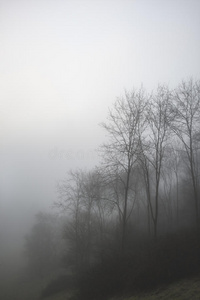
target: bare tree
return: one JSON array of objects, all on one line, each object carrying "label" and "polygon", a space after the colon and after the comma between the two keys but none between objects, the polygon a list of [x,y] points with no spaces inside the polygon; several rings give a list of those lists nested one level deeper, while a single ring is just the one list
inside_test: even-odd
[{"label": "bare tree", "polygon": [[[121,249],[123,254],[125,245],[127,221],[129,217],[128,210],[128,203],[134,203],[130,192],[133,184],[131,180],[131,174],[137,161],[140,150],[139,129],[144,126],[144,113],[146,96],[142,87],[139,91],[134,91],[131,93],[125,93],[125,97],[117,99],[112,110],[109,110],[108,121],[107,123],[103,123],[102,126],[107,132],[109,139],[107,143],[102,146],[103,164],[109,175],[113,180],[116,193],[118,209],[121,217]],[[119,205],[119,195],[118,190],[120,185],[123,188],[122,205]],[[116,186],[116,180],[118,181]]]},{"label": "bare tree", "polygon": [[83,192],[83,184],[84,172],[80,170],[74,172],[70,171],[68,175],[68,179],[59,182],[57,190],[58,190],[58,194],[59,198],[55,205],[58,208],[62,211],[68,214],[68,218],[71,220],[67,222],[65,230],[65,237],[70,245],[68,251],[72,250],[73,256],[71,259],[76,271],[82,266],[85,259],[85,240],[84,242],[85,236],[85,223],[87,219],[83,213],[84,209],[84,205],[82,196]]},{"label": "bare tree", "polygon": [[56,204],[57,207],[67,212],[68,214],[68,221],[65,230],[65,236],[69,244],[69,248],[67,252],[67,257],[69,257],[72,264],[75,266],[75,270],[77,271],[84,267],[89,267],[94,258],[94,251],[99,252],[103,255],[103,247],[106,219],[110,211],[109,203],[106,201],[105,194],[105,189],[102,175],[97,168],[91,171],[87,171],[78,170],[74,172],[71,171],[67,180],[62,181],[58,186],[59,199]]},{"label": "bare tree", "polygon": [[199,179],[198,166],[196,154],[198,153],[198,140],[200,128],[200,82],[198,81],[194,82],[192,79],[187,82],[183,81],[175,91],[174,94],[174,100],[171,105],[172,112],[175,114],[175,118],[172,124],[172,128],[184,147],[186,153],[187,159],[187,163],[190,175],[193,188],[194,200],[194,207],[196,223],[197,227],[199,224],[199,206],[198,183]]},{"label": "bare tree", "polygon": [[[153,94],[149,102],[146,110],[146,114],[148,126],[146,127],[146,131],[140,134],[140,145],[141,149],[140,156],[140,161],[142,169],[145,186],[148,205],[148,219],[151,215],[151,219],[153,223],[154,233],[154,237],[157,238],[157,231],[159,211],[159,190],[161,178],[161,172],[165,155],[165,151],[168,144],[170,133],[170,129],[169,125],[171,120],[171,116],[170,112],[169,107],[171,96],[169,89],[165,86],[159,86],[156,93]],[[150,230],[150,219],[149,221],[149,232]]]}]

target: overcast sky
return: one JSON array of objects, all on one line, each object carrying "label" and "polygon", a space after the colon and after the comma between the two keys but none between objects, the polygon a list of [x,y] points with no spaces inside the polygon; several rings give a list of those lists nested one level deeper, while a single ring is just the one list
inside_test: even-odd
[{"label": "overcast sky", "polygon": [[91,167],[98,161],[94,151],[103,141],[105,134],[99,126],[100,122],[105,121],[108,109],[117,97],[123,95],[124,89],[130,90],[142,84],[149,89],[155,88],[158,83],[166,83],[173,87],[183,79],[193,78],[200,80],[200,0],[194,0],[85,0],[0,0],[0,150],[1,160],[0,183],[0,216],[6,220],[8,212],[19,216],[17,221],[22,220],[21,215],[28,216],[32,212],[50,207],[55,198],[55,182],[63,177],[70,168]]}]

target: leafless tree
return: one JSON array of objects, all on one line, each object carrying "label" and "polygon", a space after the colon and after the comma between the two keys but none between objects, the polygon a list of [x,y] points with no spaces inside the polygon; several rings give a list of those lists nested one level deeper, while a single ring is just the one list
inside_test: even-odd
[{"label": "leafless tree", "polygon": [[94,248],[100,248],[95,250],[103,255],[104,234],[106,229],[106,222],[111,208],[106,200],[105,192],[106,193],[102,175],[98,169],[96,169],[89,171],[78,170],[73,172],[72,170],[68,175],[68,178],[59,183],[58,188],[59,199],[56,204],[58,208],[64,211],[68,214],[68,221],[65,230],[65,236],[69,243],[68,256],[70,256],[71,262],[75,265],[76,271],[83,267],[88,267],[94,258]]},{"label": "leafless tree", "polygon": [[187,82],[183,81],[175,91],[174,94],[174,100],[171,104],[171,109],[175,116],[174,120],[171,127],[181,142],[184,147],[186,153],[187,159],[187,164],[189,171],[193,188],[194,200],[194,207],[196,223],[197,227],[199,224],[199,196],[198,192],[199,178],[197,158],[198,148],[198,140],[200,129],[200,82],[196,80],[196,82],[191,79]]},{"label": "leafless tree", "polygon": [[[134,167],[137,161],[140,150],[139,128],[141,129],[144,125],[144,114],[146,95],[142,87],[139,91],[134,91],[130,93],[125,93],[125,97],[117,99],[112,110],[109,110],[108,121],[107,123],[103,123],[102,126],[107,132],[109,140],[101,148],[103,159],[103,164],[114,184],[116,195],[116,204],[117,204],[121,219],[121,249],[123,254],[125,245],[127,221],[129,217],[128,210],[128,203],[133,203],[132,199],[131,188],[133,187],[133,183],[131,180],[131,175]],[[121,198],[120,193],[124,193]],[[119,194],[119,187],[121,187]],[[117,179],[117,185],[115,184]]]},{"label": "leafless tree", "polygon": [[[152,96],[146,109],[146,114],[147,126],[145,131],[140,134],[140,145],[141,149],[140,156],[140,161],[142,169],[146,192],[148,205],[148,215],[150,219],[150,215],[153,223],[154,233],[154,237],[157,238],[157,233],[159,210],[159,192],[161,177],[161,172],[165,155],[165,151],[168,144],[170,133],[170,123],[172,115],[169,109],[169,105],[171,97],[171,94],[169,90],[166,86],[159,86],[156,92]],[[150,225],[150,221],[149,219],[149,227]]]},{"label": "leafless tree", "polygon": [[63,212],[67,213],[70,220],[67,224],[66,230],[65,231],[65,235],[70,244],[71,249],[74,253],[75,269],[78,270],[82,264],[84,257],[84,250],[83,237],[85,229],[84,218],[82,214],[84,204],[82,200],[83,180],[84,175],[82,170],[78,170],[74,172],[70,171],[67,179],[58,183],[57,191],[58,189],[58,199],[55,205],[58,208]]}]

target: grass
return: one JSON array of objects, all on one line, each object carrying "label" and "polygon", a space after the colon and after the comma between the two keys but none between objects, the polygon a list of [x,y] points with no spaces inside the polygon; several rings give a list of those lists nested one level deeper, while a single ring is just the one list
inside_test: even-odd
[{"label": "grass", "polygon": [[160,288],[148,293],[140,294],[130,297],[113,298],[108,300],[156,300],[160,299],[165,300],[200,300],[200,277],[198,277],[188,280],[182,280],[176,283],[169,285],[170,286]]}]

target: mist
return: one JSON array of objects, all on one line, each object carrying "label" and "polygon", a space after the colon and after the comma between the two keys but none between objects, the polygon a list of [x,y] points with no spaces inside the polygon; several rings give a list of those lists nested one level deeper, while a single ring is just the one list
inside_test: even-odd
[{"label": "mist", "polygon": [[[38,299],[47,285],[58,276],[80,273],[104,259],[103,252],[107,260],[111,256],[125,255],[129,250],[134,252],[132,247],[135,242],[141,243],[154,240],[155,235],[175,234],[182,230],[196,230],[197,214],[194,209],[194,202],[199,211],[199,150],[195,149],[194,159],[195,163],[194,174],[190,176],[191,165],[187,161],[187,147],[182,142],[173,122],[173,137],[165,159],[161,167],[161,178],[157,186],[159,203],[158,220],[150,211],[154,206],[147,208],[151,203],[145,191],[144,158],[153,163],[154,154],[145,152],[153,124],[146,120],[148,129],[144,136],[141,135],[141,141],[146,140],[142,159],[135,149],[134,158],[138,162],[127,172],[116,168],[116,161],[110,165],[114,156],[119,162],[125,161],[110,145],[112,138],[108,129],[109,119],[115,111],[117,101],[135,99],[132,92],[139,93],[143,88],[146,103],[150,103],[151,94],[155,96],[152,106],[156,103],[158,86],[167,87],[172,95],[171,108],[174,114],[177,100],[174,93],[183,81],[186,85],[192,82],[199,87],[200,69],[200,58],[199,19],[200,5],[198,0],[158,1],[111,1],[64,1],[0,0],[0,134],[1,138],[0,147],[0,277],[2,282],[0,288],[0,297],[13,300],[13,293],[16,299]],[[81,245],[75,243],[73,232],[68,229],[74,226],[74,206],[67,207],[67,194],[79,182],[85,196],[80,199],[81,207],[78,226],[84,226],[83,245],[87,248],[87,241],[95,244],[86,253],[77,252],[80,265],[74,264],[73,249]],[[32,249],[40,249],[34,253],[43,253],[41,249],[33,246],[43,240],[48,237],[44,247],[54,249],[47,258],[36,263]],[[155,184],[158,173],[151,170],[149,193],[156,194]],[[199,146],[199,123],[197,115],[195,121],[194,144]],[[35,288],[35,294],[29,294],[27,286],[32,284]],[[126,193],[123,188],[128,173],[130,177]],[[123,212],[124,202],[127,202],[127,213]],[[42,266],[41,269],[34,268],[37,264]],[[102,240],[104,233],[109,239]],[[65,189],[71,179],[72,185]],[[92,226],[85,221],[90,219]],[[81,254],[86,258],[81,261]],[[39,237],[40,230],[44,235]],[[94,199],[87,203],[86,199]],[[106,203],[103,198],[110,199]],[[149,115],[145,111],[143,116]],[[112,155],[108,148],[113,150]]]}]

